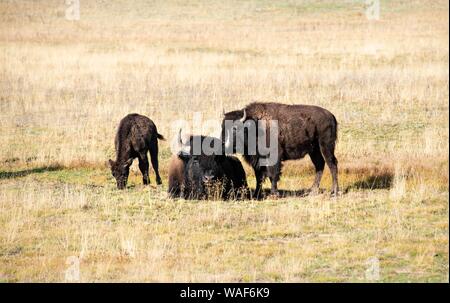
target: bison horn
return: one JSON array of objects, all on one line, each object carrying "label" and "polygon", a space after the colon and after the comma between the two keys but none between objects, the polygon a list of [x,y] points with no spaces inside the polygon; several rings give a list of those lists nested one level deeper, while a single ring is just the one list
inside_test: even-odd
[{"label": "bison horn", "polygon": [[182,129],[180,128],[178,135],[177,144],[178,142],[179,146],[183,146],[182,138],[181,137]]},{"label": "bison horn", "polygon": [[224,107],[222,110],[222,114],[224,117],[226,113]]},{"label": "bison horn", "polygon": [[241,123],[245,122],[247,115],[245,108],[243,111],[243,116],[240,120],[240,122],[243,122]]},{"label": "bison horn", "polygon": [[181,127],[178,134],[178,137],[177,141],[179,149],[182,151],[189,153],[190,147],[189,141],[188,143],[183,142],[182,136],[181,135],[182,131]]}]

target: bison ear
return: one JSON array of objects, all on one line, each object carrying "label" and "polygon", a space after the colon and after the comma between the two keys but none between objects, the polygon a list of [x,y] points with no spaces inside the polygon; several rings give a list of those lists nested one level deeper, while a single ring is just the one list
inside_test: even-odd
[{"label": "bison ear", "polygon": [[114,166],[115,162],[111,159],[109,159],[108,162],[109,166],[112,167]]}]

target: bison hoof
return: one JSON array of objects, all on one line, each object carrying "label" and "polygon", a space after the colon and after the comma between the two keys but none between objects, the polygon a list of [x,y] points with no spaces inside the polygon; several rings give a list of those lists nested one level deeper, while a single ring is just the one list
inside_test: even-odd
[{"label": "bison hoof", "polygon": [[275,192],[271,192],[269,196],[267,197],[270,199],[277,199],[281,197],[280,193],[277,191]]},{"label": "bison hoof", "polygon": [[263,198],[263,195],[261,191],[255,190],[257,191],[255,191],[251,194],[251,198],[257,200],[259,200]]},{"label": "bison hoof", "polygon": [[335,198],[339,197],[340,195],[341,197],[341,192],[337,191],[332,191],[330,195],[330,197]]}]

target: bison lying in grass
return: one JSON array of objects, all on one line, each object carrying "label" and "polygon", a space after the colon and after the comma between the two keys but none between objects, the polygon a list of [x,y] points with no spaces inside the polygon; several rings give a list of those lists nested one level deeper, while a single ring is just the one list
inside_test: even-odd
[{"label": "bison lying in grass", "polygon": [[247,197],[248,188],[246,180],[246,175],[241,163],[236,157],[219,155],[196,155],[179,154],[179,158],[183,160],[184,164],[184,180],[183,197],[186,199],[241,199]]},{"label": "bison lying in grass", "polygon": [[164,137],[158,133],[155,124],[147,117],[137,114],[129,114],[121,120],[116,135],[115,139],[116,161],[110,159],[109,162],[112,174],[116,180],[118,189],[125,189],[127,182],[129,173],[129,169],[135,157],[139,159],[139,168],[143,176],[143,184],[150,184],[149,174],[148,176],[149,166],[147,152],[150,152],[152,165],[155,172],[157,184],[161,184],[161,178],[158,169],[158,139],[164,140]]},{"label": "bison lying in grass", "polygon": [[[206,141],[213,151],[215,145],[221,147],[221,141],[215,137],[197,136],[190,136],[186,144],[181,140],[181,130],[178,139],[180,147],[183,151],[172,157],[169,169],[169,195],[173,198],[181,196],[186,199],[238,199],[247,197],[248,189],[246,179],[246,175],[241,163],[237,158],[213,153],[209,155],[205,154],[201,146]],[[196,149],[195,144],[199,144],[198,155],[193,154]]]}]

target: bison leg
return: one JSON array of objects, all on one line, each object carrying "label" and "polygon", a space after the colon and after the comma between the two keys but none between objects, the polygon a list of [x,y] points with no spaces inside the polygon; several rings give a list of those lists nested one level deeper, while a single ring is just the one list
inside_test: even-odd
[{"label": "bison leg", "polygon": [[146,185],[150,183],[149,176],[149,172],[148,174],[149,168],[149,164],[148,159],[146,153],[141,153],[139,156],[139,168],[142,174],[143,178],[143,184]]},{"label": "bison leg", "polygon": [[275,165],[267,168],[267,172],[270,180],[271,182],[271,195],[278,196],[279,194],[277,186],[277,184],[280,178],[281,168],[280,162]]},{"label": "bison leg", "polygon": [[338,181],[338,168],[337,164],[338,162],[334,154],[334,141],[333,144],[320,144],[320,148],[323,156],[331,172],[332,178],[332,188],[331,193],[332,197],[337,195],[339,190]]},{"label": "bison leg", "polygon": [[276,177],[269,177],[269,178],[271,182],[271,194],[270,192],[271,196],[273,196],[278,197],[279,195],[278,189],[277,187],[277,183],[278,181]]},{"label": "bison leg", "polygon": [[162,184],[161,178],[159,174],[158,155],[158,145],[157,140],[150,149],[150,153],[152,166],[154,170],[156,178],[156,182],[158,185]]},{"label": "bison leg", "polygon": [[264,180],[265,176],[260,167],[259,169],[255,169],[256,186],[254,194],[254,197],[259,200],[260,196],[262,188],[262,184]]},{"label": "bison leg", "polygon": [[313,184],[310,189],[310,193],[313,194],[317,194],[318,192],[325,164],[325,161],[322,155],[318,146],[309,154],[309,155],[315,167],[316,173],[315,179]]}]

